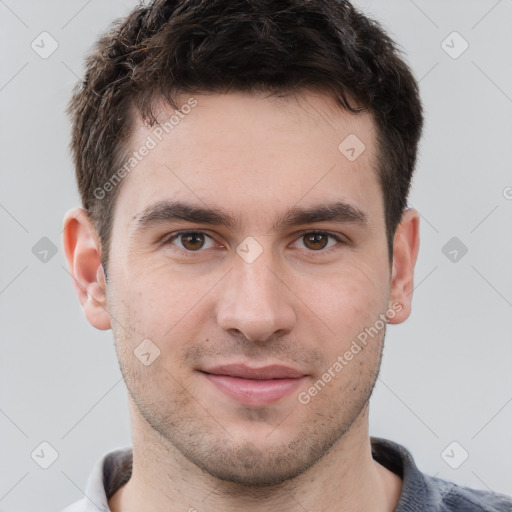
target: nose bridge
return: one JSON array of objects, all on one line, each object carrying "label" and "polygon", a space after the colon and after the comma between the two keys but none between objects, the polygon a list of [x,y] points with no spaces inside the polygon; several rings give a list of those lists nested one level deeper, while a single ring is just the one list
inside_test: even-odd
[{"label": "nose bridge", "polygon": [[233,276],[239,289],[239,293],[244,294],[249,298],[257,299],[262,307],[271,307],[273,301],[277,301],[279,295],[281,294],[282,290],[278,289],[280,281],[276,276],[275,270],[272,270],[273,262],[271,258],[262,256],[250,263],[244,262],[238,263]]},{"label": "nose bridge", "polygon": [[[255,341],[264,341],[278,331],[289,332],[292,328],[295,321],[295,313],[292,301],[293,296],[285,290],[284,286],[273,267],[276,267],[271,249],[261,250],[259,255],[253,259],[244,257],[244,253],[234,260],[234,267],[227,277],[229,281],[225,283],[224,294],[218,313],[219,326],[225,330],[235,329],[241,332],[249,339]],[[241,249],[248,249],[242,243],[237,250],[240,254]],[[249,251],[255,249],[249,246]]]}]

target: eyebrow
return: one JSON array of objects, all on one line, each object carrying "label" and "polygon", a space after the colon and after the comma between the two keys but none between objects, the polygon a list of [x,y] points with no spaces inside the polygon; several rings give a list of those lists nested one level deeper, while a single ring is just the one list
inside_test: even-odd
[{"label": "eyebrow", "polygon": [[[139,214],[135,216],[135,231],[139,231],[153,226],[180,221],[218,226],[224,226],[232,230],[239,227],[241,223],[239,218],[235,218],[224,209],[199,206],[180,201],[159,201],[149,206]],[[368,225],[368,218],[365,212],[356,206],[341,201],[330,203],[324,203],[302,208],[295,206],[282,214],[275,220],[272,227],[274,231],[289,227],[320,222],[334,222],[342,224],[348,223],[364,226]]]}]

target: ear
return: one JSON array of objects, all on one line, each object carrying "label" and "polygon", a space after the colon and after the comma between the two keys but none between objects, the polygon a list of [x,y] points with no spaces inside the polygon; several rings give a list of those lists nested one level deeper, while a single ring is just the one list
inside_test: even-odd
[{"label": "ear", "polygon": [[98,237],[86,210],[81,208],[75,208],[66,213],[63,223],[63,236],[62,240],[65,255],[73,280],[74,287],[85,315],[90,324],[101,330],[106,330],[111,327],[109,315],[106,308],[106,284],[104,270],[101,264],[101,252]]},{"label": "ear", "polygon": [[388,323],[399,324],[406,320],[410,316],[413,288],[414,270],[417,258],[419,247],[419,215],[417,211],[413,209],[406,209],[403,214],[394,236],[392,271],[390,287],[390,299],[389,307],[396,313],[393,317],[388,318]]}]

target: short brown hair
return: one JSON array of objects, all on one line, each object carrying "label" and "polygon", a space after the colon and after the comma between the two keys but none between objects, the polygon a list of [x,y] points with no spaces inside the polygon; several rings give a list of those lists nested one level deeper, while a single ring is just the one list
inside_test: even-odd
[{"label": "short brown hair", "polygon": [[271,94],[287,94],[309,89],[325,93],[334,98],[339,106],[353,113],[368,111],[377,127],[379,178],[384,197],[386,229],[390,257],[392,252],[394,234],[406,205],[423,125],[423,114],[417,83],[395,44],[378,23],[359,12],[347,0],[156,0],[147,5],[139,3],[126,18],[116,20],[97,42],[86,60],[85,79],[76,85],[67,110],[72,122],[71,148],[83,207],[87,210],[100,239],[103,266],[108,262],[113,210],[119,185],[98,199],[98,192],[122,166],[127,154],[126,143],[131,132],[134,108],[140,113],[143,121],[151,126],[157,122],[153,112],[156,99],[164,99],[174,109],[181,111],[175,100],[179,93],[251,92],[265,91]]}]

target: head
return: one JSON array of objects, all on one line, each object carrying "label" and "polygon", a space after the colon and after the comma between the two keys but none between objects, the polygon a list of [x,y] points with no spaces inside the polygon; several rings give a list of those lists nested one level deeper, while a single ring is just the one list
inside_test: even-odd
[{"label": "head", "polygon": [[[76,88],[68,109],[73,124],[71,145],[83,209],[70,211],[65,218],[64,247],[86,317],[94,327],[113,330],[120,366],[130,394],[134,420],[173,452],[218,478],[251,485],[279,483],[307,470],[352,428],[364,413],[378,374],[387,323],[402,323],[410,313],[413,271],[418,249],[418,215],[406,206],[423,120],[417,84],[395,45],[378,24],[354,9],[348,2],[327,0],[272,2],[268,0],[200,1],[158,1],[136,8],[101,38],[86,61],[86,77]],[[207,369],[231,363],[259,367],[278,364],[288,366],[303,376],[285,396],[271,403],[240,402],[208,378]]]}]

